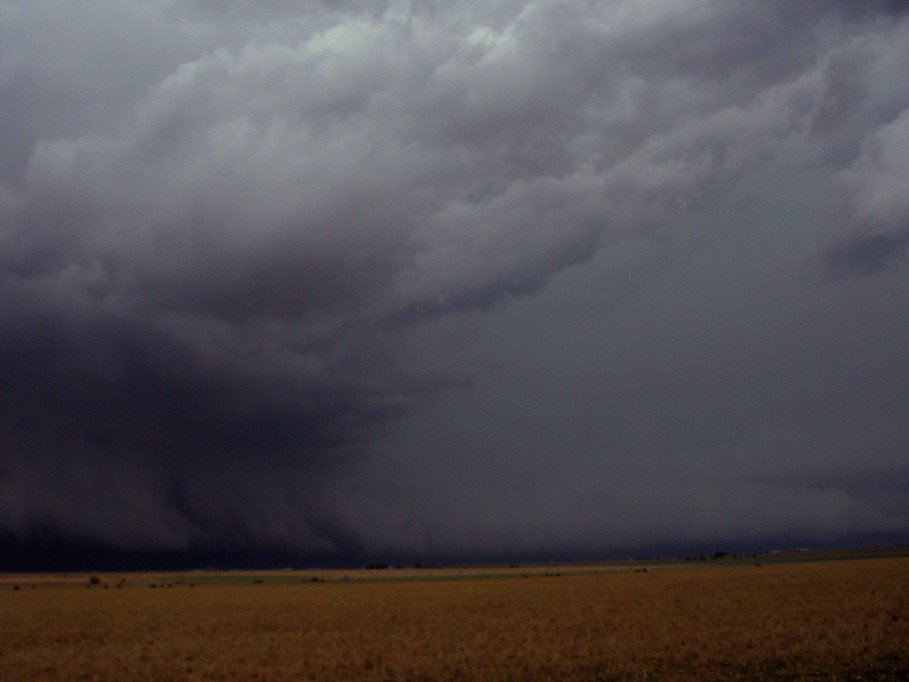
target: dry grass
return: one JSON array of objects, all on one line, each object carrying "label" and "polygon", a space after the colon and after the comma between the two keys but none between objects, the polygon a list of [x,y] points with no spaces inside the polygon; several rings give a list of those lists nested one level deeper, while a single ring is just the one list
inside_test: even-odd
[{"label": "dry grass", "polygon": [[[0,592],[0,680],[685,680],[704,679],[909,680],[909,559],[876,559],[762,566],[691,566],[655,570],[648,573],[560,571],[561,576],[520,577],[520,570],[474,579],[310,583],[311,574],[263,574],[266,584],[252,584],[249,574],[235,574],[190,588],[186,576],[127,576],[124,588],[116,589],[117,576],[102,576],[110,588],[87,588],[88,576],[48,580],[30,590],[29,576],[5,577]],[[150,582],[175,586],[149,589]]]}]

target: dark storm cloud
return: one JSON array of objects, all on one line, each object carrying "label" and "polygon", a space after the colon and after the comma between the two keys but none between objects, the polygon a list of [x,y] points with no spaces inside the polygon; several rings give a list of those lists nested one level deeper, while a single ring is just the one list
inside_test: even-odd
[{"label": "dark storm cloud", "polygon": [[853,239],[832,249],[828,255],[829,267],[833,276],[837,278],[872,275],[905,260],[905,253],[909,247],[909,230],[902,232],[883,234],[877,234]]},{"label": "dark storm cloud", "polygon": [[877,470],[891,467],[905,445],[905,307],[905,229],[909,215],[904,183],[909,174],[909,22],[893,3],[603,2],[460,2],[161,2],[66,7],[44,2],[0,3],[0,180],[0,351],[3,457],[0,461],[0,530],[25,537],[36,528],[133,548],[276,545],[310,551],[453,553],[590,549],[803,529],[890,530],[906,519],[847,489],[785,489],[771,506],[759,479],[788,476],[787,456],[819,476],[826,451],[845,469],[862,441]]},{"label": "dark storm cloud", "polygon": [[909,470],[902,468],[883,470],[876,470],[872,468],[845,472],[834,471],[806,476],[794,475],[777,479],[771,478],[758,482],[782,489],[788,489],[821,491],[825,490],[844,493],[850,497],[859,499],[889,515],[898,517],[909,493]]}]

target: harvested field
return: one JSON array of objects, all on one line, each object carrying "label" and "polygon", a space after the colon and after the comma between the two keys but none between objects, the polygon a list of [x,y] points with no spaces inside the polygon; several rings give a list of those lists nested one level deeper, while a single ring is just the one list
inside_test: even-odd
[{"label": "harvested field", "polygon": [[443,571],[300,572],[101,575],[90,587],[89,576],[0,576],[0,680],[587,680],[779,679],[784,680],[909,680],[909,557],[752,565],[717,562],[655,565],[647,572],[619,566]]}]

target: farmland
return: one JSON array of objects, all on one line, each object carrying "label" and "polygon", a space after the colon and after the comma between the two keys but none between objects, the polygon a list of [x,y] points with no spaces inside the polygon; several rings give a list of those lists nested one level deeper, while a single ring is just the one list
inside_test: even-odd
[{"label": "farmland", "polygon": [[820,555],[808,560],[666,562],[528,567],[349,571],[199,572],[176,574],[45,575],[0,575],[0,678],[4,680],[577,680],[800,679],[823,680],[909,680],[909,555],[897,552],[859,557]]}]

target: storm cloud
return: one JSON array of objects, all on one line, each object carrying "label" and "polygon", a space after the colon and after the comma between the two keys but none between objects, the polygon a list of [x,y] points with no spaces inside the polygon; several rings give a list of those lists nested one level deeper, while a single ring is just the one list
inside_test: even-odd
[{"label": "storm cloud", "polygon": [[607,552],[627,548],[905,535],[909,442],[909,262],[909,16],[900,3],[804,2],[454,2],[99,2],[86,6],[0,1],[0,536],[27,539],[40,532],[140,551],[280,547],[311,555],[477,556]]}]

